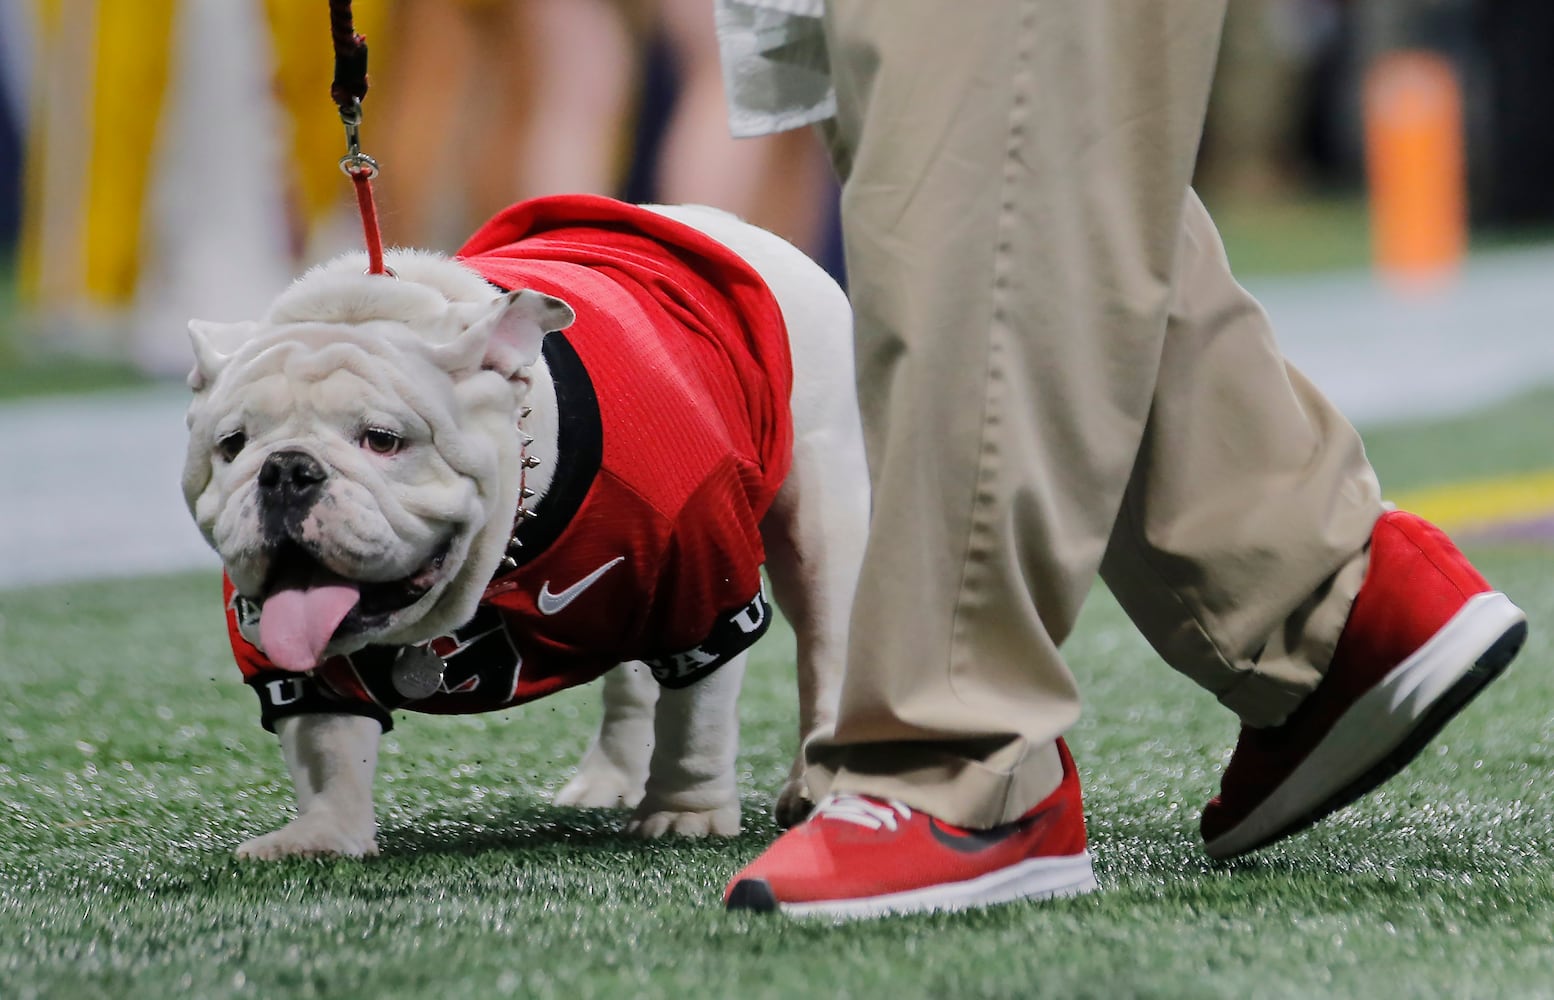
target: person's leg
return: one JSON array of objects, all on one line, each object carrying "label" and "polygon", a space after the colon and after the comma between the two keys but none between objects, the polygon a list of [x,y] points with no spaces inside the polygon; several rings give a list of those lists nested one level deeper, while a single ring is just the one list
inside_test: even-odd
[{"label": "person's leg", "polygon": [[492,150],[492,165],[481,203],[494,210],[515,200],[567,192],[618,195],[629,152],[633,89],[640,69],[639,40],[624,0],[522,0],[511,5],[507,20],[515,45],[521,41],[524,65],[516,66],[511,52],[495,54],[492,63],[502,62],[524,89],[523,113],[514,116],[513,127],[493,137],[501,144]]},{"label": "person's leg", "polygon": [[1109,588],[1162,658],[1212,692],[1251,725],[1281,722],[1322,677],[1365,570],[1365,549],[1383,505],[1359,436],[1340,413],[1281,356],[1265,311],[1232,277],[1218,233],[1196,195],[1188,191],[1177,286],[1148,425],[1101,571]]},{"label": "person's leg", "polygon": [[894,797],[952,823],[988,828],[1018,818],[1057,786],[1061,773],[1053,743],[1079,713],[1074,682],[1058,653],[1096,573],[1145,430],[1165,335],[1184,200],[1203,119],[1223,2],[1190,0],[1150,4],[1040,0],[964,5],[838,0],[830,9],[829,35],[840,108],[831,136],[842,169],[844,241],[857,323],[860,394],[874,485],[874,517],[852,622],[848,667],[836,735],[812,748],[812,789]]},{"label": "person's leg", "polygon": [[1218,236],[1196,196],[1189,197],[1177,287],[1150,420],[1101,573],[1139,628],[1168,662],[1216,694],[1244,723],[1217,796],[1204,809],[1201,827],[1207,853],[1220,858],[1246,853],[1287,837],[1368,792],[1405,766],[1444,725],[1511,661],[1527,633],[1524,613],[1490,586],[1441,532],[1412,514],[1385,510],[1357,433],[1277,351],[1263,310],[1232,280]]},{"label": "person's leg", "polygon": [[[1484,582],[1438,532],[1406,514],[1384,513],[1354,433],[1274,351],[1257,304],[1234,288],[1211,225],[1186,187],[1209,73],[1221,4],[1168,4],[1117,15],[1109,4],[1017,3],[957,11],[954,32],[921,10],[838,0],[829,28],[841,111],[829,134],[844,183],[843,214],[859,337],[859,381],[876,503],[836,734],[813,747],[811,785],[828,799],[729,884],[729,907],[852,914],[964,906],[1083,890],[1078,784],[1058,736],[1076,712],[1072,681],[1056,652],[1109,542],[1105,574],[1157,649],[1252,720],[1203,823],[1210,853],[1220,857],[1275,840],[1383,779],[1513,655],[1526,628],[1519,611]],[[953,35],[970,69],[923,41]],[[1334,766],[1359,730],[1361,772]],[[1306,505],[1289,523],[1277,518],[1288,489]],[[1240,495],[1227,519],[1216,490]],[[1196,480],[1189,469],[1217,471],[1225,480]],[[989,830],[970,836],[939,821]]]},{"label": "person's leg", "polygon": [[391,17],[393,73],[386,75],[381,97],[383,117],[374,121],[375,130],[367,136],[370,151],[386,166],[376,181],[385,229],[395,242],[414,246],[435,247],[447,244],[449,232],[439,215],[445,204],[446,177],[463,177],[458,149],[460,115],[456,114],[467,94],[475,45],[473,13],[462,3],[449,4],[435,0],[396,0]]},{"label": "person's leg", "polygon": [[730,136],[714,23],[707,0],[658,0],[659,22],[679,75],[679,92],[659,155],[657,198],[667,203],[700,203],[722,208],[781,236],[812,255],[819,254],[831,191],[824,151],[811,130],[794,130],[756,138],[735,139]]},{"label": "person's leg", "polygon": [[1207,114],[1206,145],[1196,177],[1198,187],[1213,193],[1212,201],[1280,198],[1298,193],[1302,162],[1298,147],[1306,75],[1311,68],[1313,43],[1300,35],[1307,29],[1298,20],[1313,16],[1308,11],[1294,12],[1285,0],[1242,0],[1228,7],[1215,84]]},{"label": "person's leg", "polygon": [[1146,427],[1166,333],[1183,212],[1225,5],[1219,0],[1167,0],[1143,6],[1126,0],[1009,0],[963,5],[897,0],[834,0],[827,13],[839,113],[828,132],[843,186],[842,217],[857,330],[858,377],[875,506],[854,610],[838,722],[832,737],[811,742],[809,783],[821,804],[729,883],[728,907],[854,916],[894,911],[956,908],[1093,890],[1077,773],[1060,737],[1079,712],[1074,681],[1058,652],[1100,565]]}]

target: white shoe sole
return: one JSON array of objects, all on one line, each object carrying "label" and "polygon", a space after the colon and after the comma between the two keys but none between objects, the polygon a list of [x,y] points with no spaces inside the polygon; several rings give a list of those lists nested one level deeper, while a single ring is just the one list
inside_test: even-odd
[{"label": "white shoe sole", "polygon": [[1433,637],[1389,673],[1377,686],[1359,698],[1276,790],[1237,825],[1204,846],[1211,858],[1228,859],[1258,848],[1304,828],[1358,798],[1401,770],[1457,712],[1510,663],[1526,636],[1526,615],[1501,593],[1489,592],[1473,596]]},{"label": "white shoe sole", "polygon": [[839,920],[876,917],[897,914],[967,910],[1027,899],[1043,899],[1078,895],[1097,890],[1090,854],[1086,851],[1076,855],[1033,858],[966,881],[939,884],[921,889],[863,898],[804,903],[776,903],[775,909],[786,915],[798,917],[826,917]]}]

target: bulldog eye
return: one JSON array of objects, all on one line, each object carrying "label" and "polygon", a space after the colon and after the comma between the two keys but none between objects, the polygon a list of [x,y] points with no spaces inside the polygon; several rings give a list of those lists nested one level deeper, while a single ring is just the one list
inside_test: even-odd
[{"label": "bulldog eye", "polygon": [[360,440],[361,446],[376,454],[383,455],[392,455],[400,451],[403,446],[403,438],[394,432],[383,428],[371,427],[364,431]]},{"label": "bulldog eye", "polygon": [[229,433],[218,440],[216,446],[216,451],[223,461],[232,462],[246,445],[246,434],[240,430]]}]

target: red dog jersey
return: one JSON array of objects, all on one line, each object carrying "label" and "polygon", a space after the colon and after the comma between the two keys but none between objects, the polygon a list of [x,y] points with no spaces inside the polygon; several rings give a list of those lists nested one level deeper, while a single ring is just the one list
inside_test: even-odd
[{"label": "red dog jersey", "polygon": [[391,678],[395,649],[380,647],[330,659],[306,676],[277,669],[255,645],[257,611],[226,584],[229,636],[242,674],[259,695],[266,729],[283,716],[307,712],[353,712],[377,717],[388,729],[391,709],[458,714],[500,709],[595,679],[620,661],[644,660],[665,686],[684,686],[712,671],[760,638],[771,619],[758,574],[765,556],[758,528],[792,461],[791,362],[781,311],[759,274],[730,250],[696,230],[647,210],[602,197],[574,195],[537,199],[510,207],[482,227],[459,252],[459,260],[502,289],[530,288],[562,298],[575,309],[575,324],[546,338],[543,352],[556,386],[560,416],[558,468],[532,519],[518,519],[508,562],[487,587],[478,613],[458,631],[431,644],[447,665],[437,692],[413,701],[396,691]]}]

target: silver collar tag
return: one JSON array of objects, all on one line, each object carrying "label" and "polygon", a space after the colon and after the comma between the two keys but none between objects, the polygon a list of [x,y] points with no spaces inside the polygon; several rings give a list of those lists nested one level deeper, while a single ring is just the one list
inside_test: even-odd
[{"label": "silver collar tag", "polygon": [[434,694],[441,688],[446,667],[445,661],[426,645],[401,647],[392,666],[391,678],[394,689],[401,695],[411,701],[422,700]]}]

